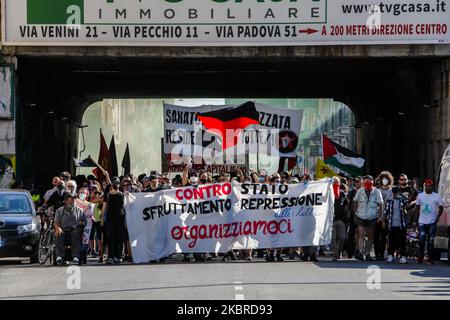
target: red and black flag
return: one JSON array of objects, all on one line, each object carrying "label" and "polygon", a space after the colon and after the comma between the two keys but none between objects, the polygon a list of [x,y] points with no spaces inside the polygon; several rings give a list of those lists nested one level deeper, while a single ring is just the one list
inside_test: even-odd
[{"label": "red and black flag", "polygon": [[[101,128],[100,131],[100,148],[98,160],[98,164],[111,175],[111,159],[107,144],[104,137]],[[103,181],[107,178],[105,177],[100,169],[97,168],[93,170],[94,175],[96,176],[99,181]]]},{"label": "red and black flag", "polygon": [[[225,149],[235,146],[237,143],[237,139],[240,132],[250,126],[250,125],[259,124],[259,113],[256,109],[255,103],[249,101],[237,107],[232,107],[204,113],[198,113],[197,116],[207,130],[218,132],[222,139],[222,148]],[[227,130],[232,130],[234,138],[230,141],[227,141]]]}]

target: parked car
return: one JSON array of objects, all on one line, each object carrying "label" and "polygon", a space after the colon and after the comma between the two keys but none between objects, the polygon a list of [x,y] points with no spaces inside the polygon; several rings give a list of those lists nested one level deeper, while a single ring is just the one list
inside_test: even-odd
[{"label": "parked car", "polygon": [[444,201],[444,211],[437,225],[437,229],[435,238],[433,255],[436,260],[440,259],[442,252],[447,252],[449,259],[448,261],[450,265],[450,245],[449,241],[450,237],[450,143],[446,149],[442,158],[439,171],[438,178],[438,188],[437,192],[441,195]]},{"label": "parked car", "polygon": [[37,218],[34,204],[31,196],[28,191],[22,190],[0,190],[0,258],[11,257],[30,257],[30,263],[38,263],[38,256],[40,228],[40,224]]}]

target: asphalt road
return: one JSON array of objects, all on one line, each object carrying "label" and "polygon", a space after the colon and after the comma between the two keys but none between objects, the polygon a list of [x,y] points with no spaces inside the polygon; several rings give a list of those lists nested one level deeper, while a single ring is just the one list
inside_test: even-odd
[{"label": "asphalt road", "polygon": [[[405,265],[376,262],[371,263],[354,260],[344,260],[332,263],[330,257],[322,257],[319,263],[292,261],[268,263],[262,260],[223,262],[219,259],[204,263],[182,263],[178,257],[161,264],[133,265],[129,264],[110,266],[96,263],[93,259],[79,269],[80,273],[68,274],[68,266],[61,267],[33,265],[9,259],[0,259],[0,299],[158,299],[205,300],[215,299],[226,300],[291,299],[341,299],[345,300],[372,299],[450,299],[450,268],[445,261],[437,262],[434,266],[420,265],[413,261]],[[379,288],[370,281],[369,277],[376,279],[378,274],[366,271],[369,265],[379,266]],[[368,280],[373,285],[370,290],[367,285]]]}]

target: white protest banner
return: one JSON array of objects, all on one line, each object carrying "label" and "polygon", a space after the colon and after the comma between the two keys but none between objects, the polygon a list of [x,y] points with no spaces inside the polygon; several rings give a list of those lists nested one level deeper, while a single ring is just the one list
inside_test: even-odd
[{"label": "white protest banner", "polygon": [[331,241],[334,201],[331,179],[304,184],[276,185],[246,184],[229,183],[205,185],[166,190],[155,193],[139,193],[129,194],[126,199],[126,217],[133,258],[136,263],[144,263],[162,258],[173,253],[227,252],[232,249],[249,249],[329,245]]},{"label": "white protest banner", "polygon": [[[164,104],[164,152],[168,155],[180,155],[180,158],[192,156],[196,159],[203,160],[205,165],[212,165],[223,164],[223,158],[219,156],[222,151],[221,138],[215,133],[208,131],[204,131],[202,124],[196,115],[200,113],[223,110],[232,106],[228,105],[222,106],[212,106],[208,105],[196,107],[186,107]],[[235,155],[260,154],[283,157],[296,157],[295,151],[298,145],[298,136],[300,132],[303,114],[303,110],[282,109],[274,108],[261,104],[254,104],[259,115],[259,125],[253,125],[238,133],[238,144],[232,151]],[[214,157],[206,148],[215,148]],[[170,163],[168,168],[175,167],[182,163]]]},{"label": "white protest banner", "polygon": [[251,46],[389,44],[417,44],[450,43],[448,24],[450,20],[450,11],[447,0],[300,0],[103,0],[3,0],[2,17],[2,41],[7,45],[59,46],[63,45],[82,46]]},{"label": "white protest banner", "polygon": [[89,245],[89,240],[91,231],[93,224],[93,215],[95,204],[84,201],[77,199],[76,202],[76,206],[83,210],[83,212],[86,217],[87,222],[83,232],[82,239],[82,244],[85,245]]}]

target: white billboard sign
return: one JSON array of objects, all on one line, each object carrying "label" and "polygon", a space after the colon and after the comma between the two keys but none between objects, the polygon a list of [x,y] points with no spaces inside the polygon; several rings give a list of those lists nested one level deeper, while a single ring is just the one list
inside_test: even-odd
[{"label": "white billboard sign", "polygon": [[40,45],[145,46],[252,46],[309,45],[377,44],[427,44],[450,43],[448,24],[450,20],[450,9],[446,0],[247,0],[26,0],[3,0],[2,27],[2,44],[7,45]]}]

